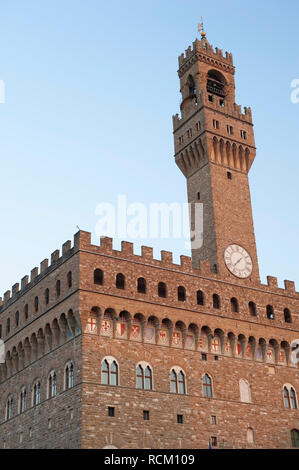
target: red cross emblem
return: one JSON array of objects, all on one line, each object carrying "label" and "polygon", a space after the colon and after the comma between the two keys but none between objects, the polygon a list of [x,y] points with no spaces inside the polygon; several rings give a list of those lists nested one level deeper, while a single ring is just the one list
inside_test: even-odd
[{"label": "red cross emblem", "polygon": [[219,347],[219,340],[216,338],[215,338],[212,344],[212,349],[215,351],[217,351]]},{"label": "red cross emblem", "polygon": [[96,330],[96,323],[97,323],[95,318],[89,317],[88,321],[89,331],[92,332]]}]

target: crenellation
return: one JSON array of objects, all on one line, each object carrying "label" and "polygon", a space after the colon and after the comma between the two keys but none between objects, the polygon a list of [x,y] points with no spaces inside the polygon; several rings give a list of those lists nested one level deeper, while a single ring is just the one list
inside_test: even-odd
[{"label": "crenellation", "polygon": [[277,277],[269,276],[267,276],[267,283],[268,287],[271,287],[276,289],[277,287],[278,289],[278,281]]},{"label": "crenellation", "polygon": [[172,265],[173,263],[173,254],[174,253],[163,250],[161,252],[161,262],[166,265]]},{"label": "crenellation", "polygon": [[48,260],[47,258],[43,260],[40,264],[40,272],[41,274],[45,272],[48,268]]},{"label": "crenellation", "polygon": [[31,282],[36,278],[38,277],[39,273],[38,267],[36,267],[31,270],[30,278],[30,282]]},{"label": "crenellation", "polygon": [[129,256],[134,254],[133,251],[134,247],[133,243],[125,241],[122,241],[121,244],[121,252],[123,255],[127,255]]},{"label": "crenellation", "polygon": [[192,269],[192,261],[191,257],[185,256],[186,255],[181,255],[180,257],[180,261],[181,267],[187,271],[191,271]]},{"label": "crenellation", "polygon": [[58,261],[58,260],[60,256],[60,252],[58,249],[54,251],[51,255],[51,264],[53,264]]},{"label": "crenellation", "polygon": [[29,281],[29,277],[30,276],[26,275],[21,279],[21,290],[26,289],[24,288],[28,285]]},{"label": "crenellation", "polygon": [[65,256],[71,249],[71,241],[69,240],[65,242],[62,246],[62,256]]},{"label": "crenellation", "polygon": [[113,239],[110,237],[104,236],[100,238],[100,247],[101,251],[103,251],[111,253],[113,250]]},{"label": "crenellation", "polygon": [[141,248],[142,258],[143,258],[147,261],[153,261],[153,249],[152,247],[142,246]]},{"label": "crenellation", "polygon": [[287,292],[296,293],[295,281],[294,283],[294,281],[284,280],[284,283],[285,289]]},{"label": "crenellation", "polygon": [[10,290],[8,290],[4,293],[4,297],[3,299],[4,303],[8,301],[11,297],[10,292]]},{"label": "crenellation", "polygon": [[92,233],[80,230],[74,235],[74,247],[75,251],[78,251],[80,249],[87,249],[90,247],[91,243],[91,234]]},{"label": "crenellation", "polygon": [[15,283],[12,287],[12,296],[15,296],[19,291],[19,283]]}]

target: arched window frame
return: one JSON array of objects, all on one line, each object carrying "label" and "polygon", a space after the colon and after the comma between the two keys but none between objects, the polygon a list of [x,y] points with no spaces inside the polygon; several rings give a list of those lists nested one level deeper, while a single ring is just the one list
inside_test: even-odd
[{"label": "arched window frame", "polygon": [[159,282],[158,287],[158,296],[162,298],[167,298],[167,285],[163,282]]},{"label": "arched window frame", "polygon": [[285,308],[284,311],[284,319],[285,323],[292,323],[292,318],[291,311],[287,308]]},{"label": "arched window frame", "polygon": [[74,385],[74,365],[72,361],[70,360],[66,363],[64,371],[64,389],[67,390],[71,389]]},{"label": "arched window frame", "polygon": [[274,309],[272,305],[267,305],[266,307],[266,311],[267,317],[268,319],[273,320],[275,319],[275,314]]},{"label": "arched window frame", "polygon": [[139,293],[146,294],[147,290],[146,281],[143,277],[139,277],[137,280],[137,292]]},{"label": "arched window frame", "polygon": [[204,294],[202,290],[198,290],[197,293],[197,305],[199,305],[203,306],[204,304]]},{"label": "arched window frame", "polygon": [[37,313],[39,309],[39,300],[38,296],[35,296],[34,303],[34,309],[35,313]]},{"label": "arched window frame", "polygon": [[[240,401],[244,403],[250,403],[252,402],[251,395],[251,389],[250,385],[248,381],[242,378],[242,379],[239,380],[239,385],[240,397]],[[246,393],[248,400],[243,399],[242,394],[242,384],[245,384],[246,388]]]},{"label": "arched window frame", "polygon": [[231,301],[231,311],[234,313],[239,313],[239,303],[237,299],[238,298],[232,297],[230,303]]},{"label": "arched window frame", "polygon": [[171,368],[170,373],[170,392],[173,393],[185,395],[186,393],[186,375],[184,371],[180,368],[181,367],[175,366]]},{"label": "arched window frame", "polygon": [[153,370],[151,366],[147,363],[142,361],[137,364],[136,369],[136,386],[138,389],[149,390],[153,390]]},{"label": "arched window frame", "polygon": [[214,293],[213,296],[213,308],[215,309],[219,309],[221,308],[221,304],[220,297],[218,294]]},{"label": "arched window frame", "polygon": [[50,294],[49,288],[48,287],[45,291],[44,298],[45,296],[45,304],[47,305],[49,304]]},{"label": "arched window frame", "polygon": [[94,284],[99,285],[103,285],[104,283],[104,273],[102,269],[98,268],[97,267],[94,271]]},{"label": "arched window frame", "polygon": [[34,382],[32,390],[32,405],[33,407],[39,405],[41,401],[41,383],[39,379],[38,379]]},{"label": "arched window frame", "polygon": [[57,394],[57,376],[55,370],[53,370],[49,373],[48,380],[48,398],[52,398],[56,396]]},{"label": "arched window frame", "polygon": [[249,312],[251,316],[257,316],[257,308],[256,304],[252,301],[251,300],[248,304],[248,306]]},{"label": "arched window frame", "polygon": [[21,389],[19,399],[19,413],[23,413],[26,409],[27,401],[27,393],[26,386],[23,386]]},{"label": "arched window frame", "polygon": [[61,293],[61,282],[62,281],[58,280],[57,279],[55,288],[56,290],[56,296],[57,298],[60,297]]},{"label": "arched window frame", "polygon": [[287,409],[297,409],[298,405],[297,396],[295,388],[292,384],[286,383],[288,384],[284,384],[283,389],[283,397],[284,407]]},{"label": "arched window frame", "polygon": [[69,271],[67,274],[67,282],[68,288],[71,288],[72,286],[73,281],[72,278],[72,271]]},{"label": "arched window frame", "polygon": [[6,420],[10,420],[13,416],[13,396],[14,395],[10,394],[7,399],[6,404]]},{"label": "arched window frame", "polygon": [[110,356],[105,356],[107,357],[104,357],[101,363],[101,383],[105,385],[118,386],[119,384],[119,366],[118,362],[114,357]]},{"label": "arched window frame", "polygon": [[182,302],[186,302],[186,290],[184,286],[179,286],[177,290],[178,300],[178,301]]},{"label": "arched window frame", "polygon": [[299,430],[297,429],[292,429],[291,432],[291,439],[292,447],[295,448],[299,448]]},{"label": "arched window frame", "polygon": [[211,376],[207,373],[206,374],[202,376],[203,394],[204,397],[208,398],[212,398],[213,396],[213,387],[212,380]]},{"label": "arched window frame", "polygon": [[126,281],[125,278],[124,274],[120,273],[119,272],[116,276],[116,288],[123,290],[125,290]]}]

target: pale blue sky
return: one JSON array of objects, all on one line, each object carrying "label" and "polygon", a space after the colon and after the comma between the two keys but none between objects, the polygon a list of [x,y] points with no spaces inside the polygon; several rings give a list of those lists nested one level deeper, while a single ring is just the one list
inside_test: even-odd
[{"label": "pale blue sky", "polygon": [[[6,83],[6,103],[0,105],[1,204],[0,295],[14,284],[76,232],[76,226],[94,233],[96,221],[95,208],[102,201],[115,202],[118,194],[126,194],[129,202],[186,202],[185,180],[173,161],[172,115],[179,111],[179,81],[177,75],[177,58],[195,39],[200,16],[204,15],[208,39],[213,45],[233,53],[236,68],[237,104],[252,106],[258,155],[250,174],[250,178],[256,235],[262,282],[267,274],[279,276],[280,286],[284,279],[296,280],[299,291],[298,256],[299,223],[298,219],[299,171],[298,149],[299,105],[290,103],[291,81],[299,77],[298,21],[299,15],[299,0],[279,1],[270,0],[243,2],[236,0],[216,0],[212,2],[188,0],[115,0],[110,2],[99,0],[11,0],[1,4],[0,27],[0,79]],[[189,254],[182,240],[162,240],[142,241],[155,248],[156,256],[162,248],[173,252],[177,261],[179,254]]]}]

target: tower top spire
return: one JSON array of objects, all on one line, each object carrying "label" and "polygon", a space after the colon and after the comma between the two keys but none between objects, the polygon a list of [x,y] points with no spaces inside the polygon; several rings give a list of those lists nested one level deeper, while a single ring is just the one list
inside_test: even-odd
[{"label": "tower top spire", "polygon": [[201,35],[202,40],[203,39],[206,39],[206,32],[204,30],[203,16],[201,16],[201,23],[198,23],[198,31]]}]

